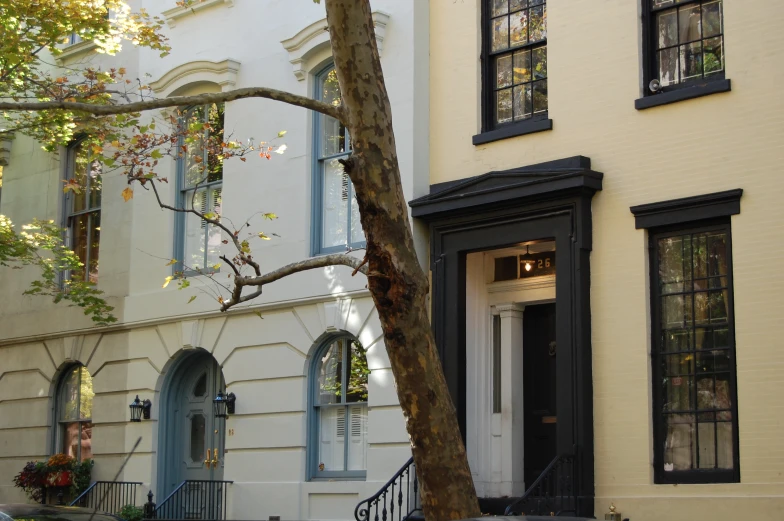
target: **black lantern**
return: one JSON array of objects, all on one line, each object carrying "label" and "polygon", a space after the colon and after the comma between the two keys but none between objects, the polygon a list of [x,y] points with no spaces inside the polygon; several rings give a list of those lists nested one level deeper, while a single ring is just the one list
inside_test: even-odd
[{"label": "black lantern", "polygon": [[521,265],[521,269],[525,270],[526,272],[530,272],[534,266],[534,259],[529,250],[529,246],[527,244],[526,249],[526,254],[520,257]]},{"label": "black lantern", "polygon": [[235,406],[236,396],[232,392],[224,396],[222,392],[219,392],[216,398],[213,400],[215,416],[217,418],[227,418],[229,414],[235,414]]},{"label": "black lantern", "polygon": [[146,419],[150,419],[151,409],[151,401],[148,399],[141,401],[137,395],[134,401],[129,406],[131,413],[131,422],[140,422],[142,418]]}]

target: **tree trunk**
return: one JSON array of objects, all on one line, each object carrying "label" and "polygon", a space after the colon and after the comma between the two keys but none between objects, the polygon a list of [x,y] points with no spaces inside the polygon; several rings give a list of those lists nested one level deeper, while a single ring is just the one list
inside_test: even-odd
[{"label": "tree trunk", "polygon": [[344,166],[354,185],[363,228],[367,239],[368,285],[378,311],[401,405],[404,413],[419,477],[424,511],[428,521],[458,519],[481,515],[454,406],[449,393],[427,314],[428,280],[416,257],[405,198],[402,190],[390,108],[375,40],[369,0],[325,0],[336,73],[341,87],[344,116],[353,144],[353,153]]}]

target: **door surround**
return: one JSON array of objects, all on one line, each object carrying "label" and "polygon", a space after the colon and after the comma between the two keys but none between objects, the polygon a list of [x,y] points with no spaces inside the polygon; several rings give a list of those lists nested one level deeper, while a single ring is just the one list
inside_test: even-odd
[{"label": "door surround", "polygon": [[530,241],[555,240],[558,259],[556,270],[556,338],[559,351],[557,362],[557,403],[558,417],[557,448],[559,453],[575,452],[577,465],[578,515],[594,515],[593,410],[590,305],[590,253],[592,246],[591,198],[602,186],[603,174],[591,170],[589,158],[576,157],[499,172],[493,172],[460,181],[431,186],[431,194],[411,201],[412,215],[427,222],[430,228],[432,287],[432,325],[448,386],[455,405],[464,439],[466,430],[466,333],[464,327],[449,327],[449,324],[464,324],[466,319],[466,259],[468,253],[499,248]]}]

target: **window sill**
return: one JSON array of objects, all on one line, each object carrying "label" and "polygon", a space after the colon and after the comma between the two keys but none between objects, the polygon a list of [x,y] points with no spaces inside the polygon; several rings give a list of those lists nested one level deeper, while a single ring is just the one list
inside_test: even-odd
[{"label": "window sill", "polygon": [[654,107],[678,102],[713,94],[731,91],[731,83],[729,79],[723,79],[721,80],[709,81],[685,88],[648,96],[635,100],[635,109],[642,110]]},{"label": "window sill", "polygon": [[552,119],[538,119],[536,120],[528,120],[519,122],[493,130],[483,132],[472,137],[472,143],[476,146],[500,140],[553,129]]},{"label": "window sill", "polygon": [[55,60],[58,65],[61,65],[65,62],[75,57],[83,55],[93,51],[99,47],[93,40],[85,40],[76,43],[61,47],[62,52],[55,56]]}]

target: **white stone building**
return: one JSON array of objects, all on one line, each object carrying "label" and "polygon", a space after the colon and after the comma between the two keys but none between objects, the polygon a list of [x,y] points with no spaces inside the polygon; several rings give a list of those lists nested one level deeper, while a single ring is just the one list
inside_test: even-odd
[{"label": "white stone building", "polygon": [[[53,219],[70,228],[71,240],[87,262],[86,276],[94,277],[115,308],[118,324],[96,329],[79,309],[22,294],[33,274],[3,269],[0,277],[0,503],[23,501],[25,496],[10,481],[27,462],[61,452],[95,460],[93,480],[111,480],[140,437],[119,480],[137,483],[135,503],[141,506],[149,489],[160,503],[185,480],[225,480],[227,518],[350,519],[358,501],[374,493],[411,455],[377,316],[362,276],[342,267],[305,272],[270,285],[252,305],[221,315],[203,277],[193,277],[186,291],[160,285],[178,266],[166,266],[169,258],[187,259],[191,266],[211,266],[222,245],[198,222],[180,221],[173,213],[159,209],[153,197],[141,190],[127,203],[120,195],[126,183],[120,174],[88,172],[89,152],[75,144],[57,154],[44,153],[33,140],[17,136],[5,167],[1,212],[20,224],[36,218]],[[128,78],[141,78],[161,97],[262,85],[309,96],[323,96],[329,71],[330,49],[323,6],[306,0],[204,0],[193,9],[177,8],[175,0],[137,0],[130,4],[166,18],[173,51],[166,58],[128,45],[116,58],[98,54],[89,42],[74,41],[59,60],[61,65],[92,63],[103,68],[125,66]],[[220,210],[224,218],[241,221],[260,211],[277,213],[276,221],[251,220],[254,228],[280,236],[253,247],[265,270],[362,242],[361,230],[352,225],[351,188],[333,166],[348,143],[340,129],[302,109],[262,99],[226,103],[223,128],[237,138],[267,139],[286,129],[286,153],[270,160],[227,161],[194,200]],[[395,131],[406,197],[412,199],[428,192],[428,3],[415,0],[376,0],[372,2],[378,44],[394,113]],[[178,161],[168,163],[169,192],[163,194],[171,204],[190,195]],[[90,197],[63,195],[62,180],[81,175],[95,186]],[[234,394],[236,409],[226,420],[214,417],[211,404],[218,392]],[[137,396],[152,403],[150,419],[131,423],[128,404]],[[337,378],[337,370],[366,358],[370,375],[359,379]],[[366,353],[348,352],[355,339]],[[417,236],[424,253],[425,237]]]}]

